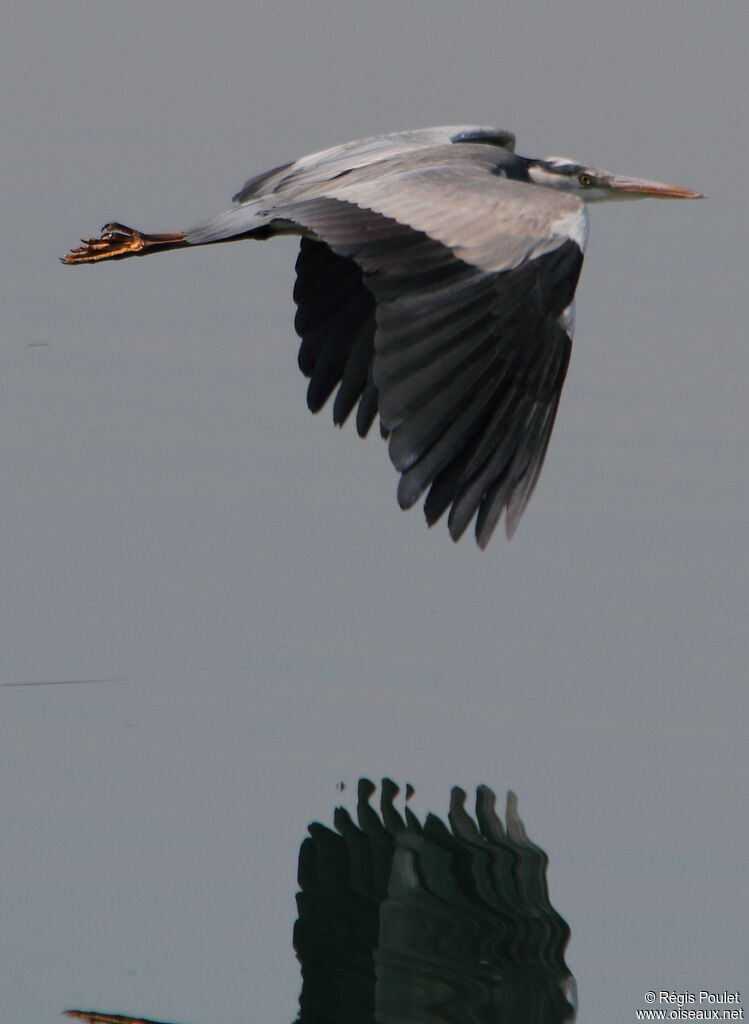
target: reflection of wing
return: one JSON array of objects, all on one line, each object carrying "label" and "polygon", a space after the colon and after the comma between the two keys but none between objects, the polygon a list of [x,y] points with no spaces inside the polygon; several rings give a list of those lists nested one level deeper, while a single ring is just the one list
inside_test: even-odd
[{"label": "reflection of wing", "polygon": [[528,840],[517,813],[515,796],[509,793],[505,828],[495,814],[493,792],[479,786],[475,822],[463,808],[465,793],[453,790],[448,827],[431,814],[422,826],[408,810],[405,823],[391,805],[397,788],[384,782],[380,819],[367,802],[374,788],[363,779],[359,794],[358,829],[342,809],[335,814],[336,833],[315,823],[300,853],[299,919],[295,931],[295,946],[302,965],[303,987],[300,1002],[300,1024],[418,1024],[502,1021],[508,1024],[557,1024],[574,1019],[574,982],[563,958],[570,929],[550,905],[546,883],[546,854]]},{"label": "reflection of wing", "polygon": [[[369,804],[376,787],[365,778],[360,781],[356,824],[342,807],[334,813],[335,831],[313,822],[299,853],[298,919],[294,931],[294,946],[301,965],[303,982],[297,1024],[562,1024],[575,1018],[574,980],[563,958],[570,930],[550,904],[546,881],[547,855],[529,840],[517,812],[516,797],[509,792],[504,826],[496,814],[494,793],[483,785],[477,789],[475,821],[464,809],[465,792],[453,789],[448,826],[432,814],[422,824],[407,807],[402,817],[392,804],[399,789],[387,779],[382,782],[380,815]],[[87,1024],[157,1024],[144,1019],[75,1009],[66,1015]]]},{"label": "reflection of wing", "polygon": [[309,826],[310,837],[302,843],[299,859],[297,906],[299,915],[294,930],[294,946],[301,964],[303,984],[300,999],[300,1021],[324,1021],[334,1024],[362,1024],[375,1020],[374,960],[379,942],[380,908],[387,896],[395,845],[393,825],[402,828],[403,824],[391,804],[398,789],[387,782],[382,789],[389,797],[389,807],[396,818],[389,830],[367,802],[375,787],[365,779],[359,782],[359,828],[341,807],[335,813],[336,833],[316,822]]}]

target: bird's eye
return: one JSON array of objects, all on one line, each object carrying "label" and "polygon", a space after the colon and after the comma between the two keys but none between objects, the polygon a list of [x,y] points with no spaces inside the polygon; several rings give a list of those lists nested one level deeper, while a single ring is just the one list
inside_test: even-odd
[{"label": "bird's eye", "polygon": [[584,173],[579,175],[578,179],[580,184],[584,186],[588,186],[592,184],[592,178],[590,174]]}]

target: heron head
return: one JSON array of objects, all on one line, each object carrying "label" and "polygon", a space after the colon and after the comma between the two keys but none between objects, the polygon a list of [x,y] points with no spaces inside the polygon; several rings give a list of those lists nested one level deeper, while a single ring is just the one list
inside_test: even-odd
[{"label": "heron head", "polygon": [[549,157],[542,159],[528,161],[527,170],[529,180],[535,184],[574,193],[586,202],[620,199],[634,199],[652,197],[689,199],[702,198],[703,194],[680,186],[643,179],[620,176],[582,165],[563,157]]}]

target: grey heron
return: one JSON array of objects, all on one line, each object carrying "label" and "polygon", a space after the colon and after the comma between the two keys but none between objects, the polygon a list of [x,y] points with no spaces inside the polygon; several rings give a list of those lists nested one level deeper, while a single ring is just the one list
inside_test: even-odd
[{"label": "grey heron", "polygon": [[511,537],[529,500],[543,464],[569,360],[573,330],[573,301],[588,232],[586,202],[647,197],[693,199],[701,194],[679,186],[607,173],[560,157],[533,159],[516,155],[514,134],[489,127],[451,126],[400,132],[348,143],[307,156],[250,179],[234,198],[234,207],[185,231],[149,235],[114,222],[62,258],[66,264],[94,263],[186,247],[291,234],[301,236],[294,292],[300,368],[309,379],[308,408],[318,412],[336,388],[332,418],[340,426],[356,407],[357,433],[364,437],[377,416],[399,478],[398,502],[410,508],[426,490],[425,515],[430,526],[448,510],[449,535],[456,541],[474,518],[477,543],[484,549],[504,511],[506,534]]}]

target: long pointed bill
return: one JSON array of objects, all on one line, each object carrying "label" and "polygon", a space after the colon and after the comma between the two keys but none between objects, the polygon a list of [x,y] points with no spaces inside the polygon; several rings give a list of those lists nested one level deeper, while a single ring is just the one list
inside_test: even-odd
[{"label": "long pointed bill", "polygon": [[703,194],[680,186],[642,179],[625,177],[614,175],[606,175],[605,185],[614,195],[621,194],[622,198],[649,197],[679,199],[691,199],[704,198]]}]

